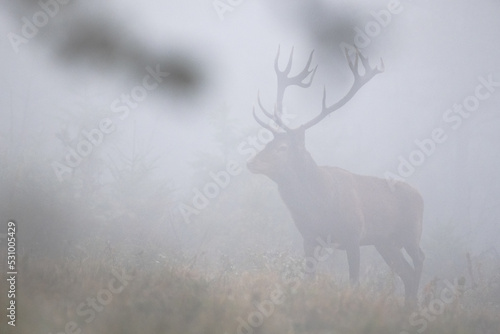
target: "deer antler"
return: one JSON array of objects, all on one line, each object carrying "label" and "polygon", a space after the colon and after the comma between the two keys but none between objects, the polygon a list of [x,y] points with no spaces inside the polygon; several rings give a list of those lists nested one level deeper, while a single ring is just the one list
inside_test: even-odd
[{"label": "deer antler", "polygon": [[[317,67],[311,70],[310,67],[314,51],[312,51],[305,67],[300,73],[294,76],[290,76],[292,66],[294,49],[292,48],[287,66],[282,71],[279,67],[280,46],[278,50],[274,65],[277,78],[277,99],[274,114],[272,114],[263,107],[259,95],[258,98],[258,103],[263,113],[275,123],[278,127],[287,132],[293,131],[285,125],[282,119],[284,94],[287,88],[295,85],[304,88],[308,88],[312,83]],[[258,118],[254,108],[253,115],[257,122],[262,126],[276,133],[277,131]],[[310,80],[308,82],[304,81],[310,76]]]},{"label": "deer antler", "polygon": [[[283,71],[279,67],[280,46],[275,59],[274,67],[277,77],[277,100],[273,115],[263,107],[258,94],[258,103],[261,110],[277,126],[275,128],[261,120],[257,116],[254,107],[253,114],[256,121],[265,128],[275,133],[280,129],[286,132],[291,132],[297,129],[292,129],[286,126],[282,119],[284,94],[287,88],[294,85],[304,88],[310,87],[317,69],[317,65],[314,69],[310,69],[310,67],[314,53],[314,49],[311,53],[305,67],[301,72],[294,76],[290,76],[292,66],[294,49],[292,48],[288,63]],[[382,58],[380,69],[377,67],[371,67],[367,58],[361,54],[357,47],[354,60],[352,60],[347,49],[345,51],[345,55],[354,77],[354,82],[347,94],[338,101],[330,106],[326,106],[326,87],[324,90],[322,104],[322,110],[320,114],[300,127],[298,129],[304,130],[305,130],[317,124],[332,112],[339,109],[351,99],[363,85],[372,79],[375,75],[384,71],[384,64]],[[362,76],[359,71],[360,69],[359,60],[365,70]]]},{"label": "deer antler", "polygon": [[[349,66],[354,76],[354,82],[347,94],[337,102],[327,107],[326,104],[326,87],[324,88],[322,104],[322,112],[317,116],[305,124],[300,127],[305,130],[315,125],[325,118],[326,116],[340,108],[350,100],[362,86],[372,79],[375,75],[384,71],[384,64],[381,58],[380,69],[377,67],[371,67],[367,58],[361,54],[358,48],[356,47],[355,59],[352,61],[347,49],[345,49],[345,55]],[[360,60],[365,71],[364,75],[359,74],[359,60]]]}]

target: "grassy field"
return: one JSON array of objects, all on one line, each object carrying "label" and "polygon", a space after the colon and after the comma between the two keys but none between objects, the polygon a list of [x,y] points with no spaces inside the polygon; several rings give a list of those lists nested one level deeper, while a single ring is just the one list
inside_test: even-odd
[{"label": "grassy field", "polygon": [[[17,315],[15,328],[8,325],[5,315],[0,318],[0,333],[35,333],[39,334],[74,333],[204,333],[208,334],[257,333],[316,333],[320,334],[349,333],[407,333],[500,334],[500,286],[495,282],[471,288],[463,277],[448,283],[436,280],[423,283],[421,305],[418,310],[406,311],[401,306],[401,294],[397,291],[394,277],[389,275],[381,284],[365,282],[355,289],[334,281],[329,275],[318,275],[313,279],[304,277],[299,273],[267,269],[242,272],[209,273],[201,272],[180,265],[128,266],[103,260],[58,261],[47,259],[20,258],[16,297]],[[4,314],[7,301],[6,278],[2,277],[0,300]]]}]

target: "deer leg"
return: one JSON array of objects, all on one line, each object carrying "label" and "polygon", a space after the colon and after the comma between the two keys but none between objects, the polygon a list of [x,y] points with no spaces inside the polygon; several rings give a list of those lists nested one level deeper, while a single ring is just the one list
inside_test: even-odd
[{"label": "deer leg", "polygon": [[415,294],[417,294],[423,268],[423,264],[425,257],[425,255],[421,248],[417,245],[413,245],[411,246],[406,246],[404,247],[406,251],[411,258],[413,263],[415,273],[414,278],[414,284]]},{"label": "deer leg", "polygon": [[316,266],[317,264],[315,260],[314,262],[314,255],[315,247],[318,245],[312,240],[306,240],[305,238],[304,242],[304,246],[305,262],[304,261],[305,277],[310,280],[314,281],[316,277]]},{"label": "deer leg", "polygon": [[416,297],[417,293],[414,282],[415,280],[415,271],[404,257],[402,252],[400,248],[394,246],[386,245],[377,245],[376,248],[381,255],[392,270],[398,274],[402,280],[405,288],[405,306],[410,306],[416,302]]},{"label": "deer leg", "polygon": [[353,246],[346,249],[347,258],[348,262],[349,270],[349,275],[350,283],[353,285],[357,285],[359,282],[360,260],[360,249],[359,245],[353,245]]}]

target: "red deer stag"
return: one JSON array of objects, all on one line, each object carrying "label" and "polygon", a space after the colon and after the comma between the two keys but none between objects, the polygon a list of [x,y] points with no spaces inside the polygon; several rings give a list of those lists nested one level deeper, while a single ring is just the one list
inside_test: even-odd
[{"label": "red deer stag", "polygon": [[[278,66],[279,50],[274,63],[277,79],[277,100],[273,115],[264,109],[259,96],[258,103],[263,113],[277,125],[273,127],[258,118],[254,110],[253,114],[256,121],[261,125],[274,133],[274,139],[248,163],[248,169],[253,173],[264,174],[277,183],[280,195],[290,212],[297,228],[303,237],[305,256],[313,256],[317,237],[331,236],[334,243],[347,254],[350,282],[355,283],[359,281],[360,246],[373,244],[390,268],[401,277],[405,288],[405,305],[413,304],[416,300],[418,288],[425,256],[419,245],[422,230],[423,200],[418,191],[407,184],[402,182],[390,185],[385,179],[354,174],[341,168],[317,165],[305,147],[305,131],[318,123],[331,113],[340,108],[350,100],[360,88],[377,74],[383,71],[383,61],[380,69],[371,67],[367,59],[357,50],[353,61],[346,49],[345,55],[354,77],[354,82],[346,95],[333,105],[326,106],[326,88],[323,93],[322,111],[313,119],[297,128],[291,129],[282,121],[283,100],[286,89],[293,85],[305,88],[310,86],[317,68],[310,69],[313,51],[303,71],[295,76],[290,76],[293,57],[293,48],[286,68],[282,71]],[[403,247],[412,260],[413,266],[406,260],[402,252]],[[361,61],[364,71],[361,75],[359,61]]]}]

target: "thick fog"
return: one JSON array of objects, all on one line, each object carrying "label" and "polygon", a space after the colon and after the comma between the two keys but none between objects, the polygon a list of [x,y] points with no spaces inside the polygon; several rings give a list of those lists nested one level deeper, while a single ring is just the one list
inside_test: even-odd
[{"label": "thick fog", "polygon": [[[69,281],[79,269],[102,260],[102,268],[122,266],[149,276],[168,268],[179,268],[212,279],[238,274],[245,286],[244,275],[285,266],[304,257],[303,239],[272,178],[251,173],[245,164],[274,137],[252,117],[253,109],[264,122],[269,122],[259,104],[271,113],[278,103],[275,64],[279,49],[278,68],[284,71],[293,49],[291,76],[304,70],[313,51],[310,71],[317,67],[310,87],[288,87],[283,98],[283,111],[289,128],[298,128],[321,113],[324,93],[329,106],[346,96],[354,81],[355,46],[370,66],[366,70],[358,60],[362,77],[372,68],[384,70],[366,82],[348,102],[305,132],[305,148],[318,165],[340,167],[352,173],[382,178],[390,186],[401,180],[418,190],[424,201],[424,214],[420,246],[426,255],[420,287],[419,304],[425,303],[425,290],[438,280],[466,278],[465,287],[471,290],[482,282],[497,282],[491,305],[499,313],[500,239],[500,187],[498,143],[500,139],[500,4],[497,0],[471,1],[377,0],[335,1],[319,0],[259,1],[228,0],[138,1],[18,0],[0,4],[0,74],[0,253],[2,277],[7,277],[7,222],[15,222],[19,294],[24,286],[35,295],[45,287],[33,285],[45,272],[34,264],[62,271],[52,279]],[[48,305],[66,300],[70,309],[76,309],[81,297],[52,297],[49,293],[26,306],[18,294],[17,324],[23,332],[60,333],[72,318],[84,332],[121,332],[116,305],[106,306],[97,323]],[[375,281],[384,286],[390,270],[371,245],[361,250],[361,282]],[[257,332],[267,327],[239,324],[236,316],[213,317],[228,326],[199,329],[171,326],[148,329],[151,333],[190,332]],[[348,265],[344,251],[337,250],[316,270],[339,284],[348,282]],[[325,327],[320,330],[294,327],[294,332],[343,333],[347,331]],[[0,329],[15,333],[3,314]],[[402,284],[396,280],[394,295],[402,299]],[[83,284],[90,297],[101,288]],[[120,295],[121,301],[135,303],[138,297]],[[32,317],[27,314],[45,307],[51,310]],[[1,305],[10,303],[2,285]],[[410,333],[420,327],[408,327],[395,326]],[[480,334],[493,333],[491,323]]]}]

